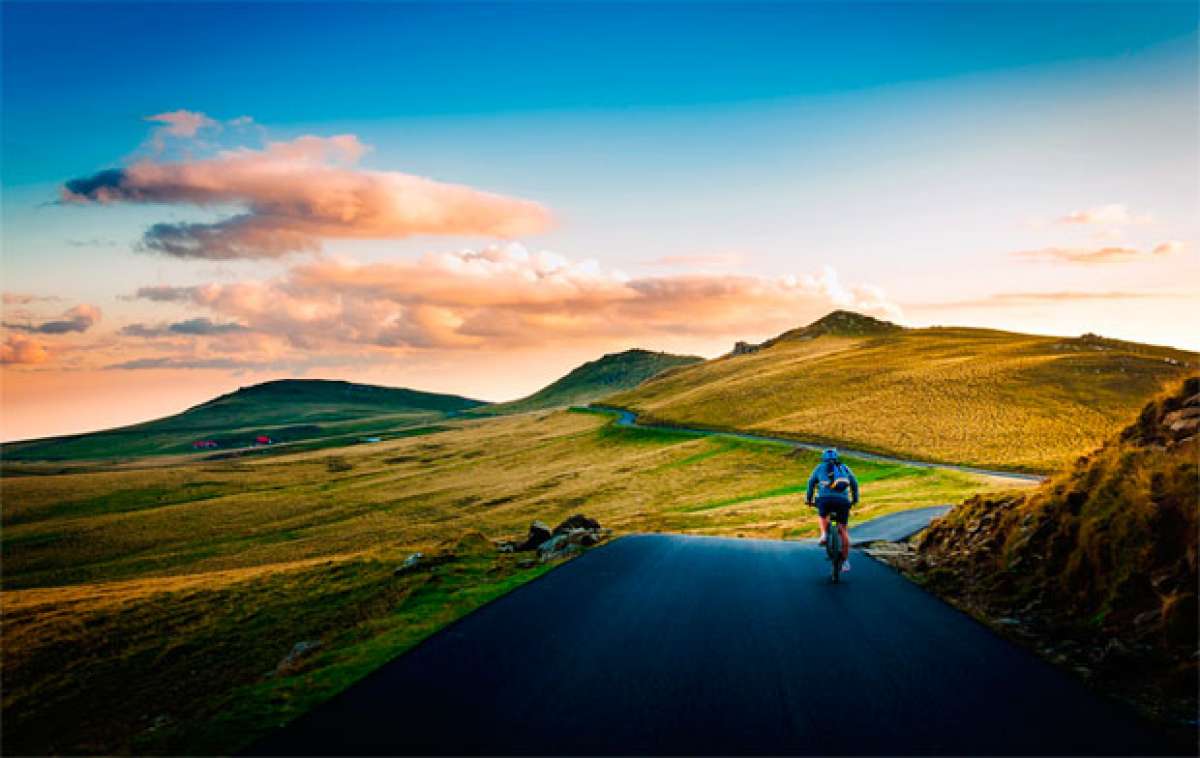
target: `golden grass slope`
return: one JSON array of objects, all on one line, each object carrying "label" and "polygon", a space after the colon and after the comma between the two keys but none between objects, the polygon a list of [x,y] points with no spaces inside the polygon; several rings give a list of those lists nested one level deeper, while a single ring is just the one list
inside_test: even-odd
[{"label": "golden grass slope", "polygon": [[648,422],[721,429],[738,429],[835,444],[918,459],[1035,471],[1052,471],[1114,432],[1169,380],[1182,376],[1199,358],[1195,353],[1094,337],[1058,338],[970,328],[927,328],[852,336],[800,330],[768,343],[755,353],[724,357],[680,370],[606,399],[606,404],[635,410]]},{"label": "golden grass slope", "polygon": [[[521,534],[534,517],[552,523],[581,511],[620,531],[657,530],[778,537],[813,534],[813,513],[802,505],[802,489],[815,458],[780,446],[614,427],[608,415],[559,412],[457,422],[455,429],[426,436],[262,459],[210,461],[46,475],[42,466],[11,464],[3,481],[3,661],[3,745],[5,754],[58,752],[219,753],[233,751],[268,728],[328,697],[449,621],[542,572],[487,550],[425,574],[397,577],[392,572],[413,550],[432,551],[476,529],[491,537]],[[864,486],[859,519],[907,507],[953,502],[997,483],[960,473],[851,462]],[[296,642],[318,640],[323,647],[298,670],[279,677],[268,675]]]}]

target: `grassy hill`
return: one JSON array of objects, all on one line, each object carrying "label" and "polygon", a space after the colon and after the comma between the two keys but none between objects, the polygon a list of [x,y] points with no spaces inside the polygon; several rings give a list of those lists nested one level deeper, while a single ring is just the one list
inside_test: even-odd
[{"label": "grassy hill", "polygon": [[632,349],[620,353],[608,354],[596,360],[582,364],[566,375],[529,396],[512,402],[490,405],[477,411],[486,414],[514,413],[587,404],[619,391],[635,388],[647,380],[669,370],[702,362],[703,358],[636,349]]},{"label": "grassy hill", "polygon": [[917,578],[988,621],[1005,617],[1008,629],[1033,642],[1048,657],[1086,675],[1092,682],[1142,704],[1163,720],[1192,724],[1187,730],[1194,750],[1197,689],[1197,544],[1200,504],[1198,457],[1200,453],[1200,378],[1194,377],[1145,407],[1134,423],[1040,488],[1014,497],[975,497],[936,522],[918,541]]},{"label": "grassy hill", "polygon": [[[198,459],[139,468],[96,465],[92,471],[22,477],[19,462],[4,476],[0,549],[2,556],[3,754],[229,754],[269,728],[325,699],[451,621],[548,568],[521,565],[526,555],[463,547],[463,536],[477,530],[492,538],[522,534],[535,517],[552,525],[580,511],[621,532],[659,530],[778,538],[814,535],[814,517],[800,501],[815,455],[788,446],[616,427],[608,414],[564,412],[447,421],[447,431],[331,450],[217,461]],[[862,461],[854,466],[866,494],[855,515],[862,519],[908,507],[950,502],[1001,486],[1021,486],[959,473]],[[456,560],[428,571],[395,575],[410,552],[454,551]],[[319,642],[321,646],[292,671],[272,673],[296,643]]]},{"label": "grassy hill", "polygon": [[638,411],[646,421],[720,429],[743,429],[929,460],[1039,471],[1054,470],[1081,452],[1094,448],[1115,431],[1168,381],[1182,377],[1200,358],[1196,353],[1086,335],[1076,338],[1046,337],[983,329],[942,327],[911,329],[840,310],[810,325],[733,355],[680,369],[637,388],[607,398],[605,403]]},{"label": "grassy hill", "polygon": [[437,421],[484,404],[480,401],[449,395],[328,380],[280,380],[242,388],[169,417],[126,427],[93,433],[5,444],[2,456],[9,461],[103,459],[192,452],[195,440],[211,440],[217,444],[215,451],[243,448],[252,444],[258,435],[268,436],[277,444],[384,433]]}]

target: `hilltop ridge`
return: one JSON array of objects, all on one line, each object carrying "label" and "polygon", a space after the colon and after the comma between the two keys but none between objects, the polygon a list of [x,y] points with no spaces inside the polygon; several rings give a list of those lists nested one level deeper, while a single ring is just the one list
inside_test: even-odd
[{"label": "hilltop ridge", "polygon": [[891,322],[856,312],[838,309],[805,326],[787,331],[763,343],[763,347],[777,342],[792,339],[809,339],[825,335],[848,337],[858,337],[891,334],[904,331],[905,327]]},{"label": "hilltop ridge", "polygon": [[862,337],[884,335],[903,331],[905,327],[867,315],[838,309],[807,325],[789,330],[758,344],[741,341],[736,342],[733,350],[724,357],[750,354],[781,342],[810,340],[822,336]]},{"label": "hilltop ridge", "polygon": [[612,396],[605,403],[637,412],[647,422],[712,429],[739,430],[851,447],[896,456],[987,467],[1042,472],[1054,469],[1101,442],[1167,382],[1186,373],[1200,358],[1195,352],[1089,336],[1068,338],[959,327],[908,328],[861,314],[838,310],[810,324],[784,333],[758,346],[740,344],[727,356],[677,370],[639,388]]},{"label": "hilltop ridge", "polygon": [[605,354],[600,358],[583,363],[562,377],[527,397],[506,403],[500,403],[481,408],[478,412],[488,414],[514,413],[591,403],[615,392],[632,389],[649,380],[672,370],[702,362],[704,359],[698,356],[680,355],[634,348],[620,352]]}]

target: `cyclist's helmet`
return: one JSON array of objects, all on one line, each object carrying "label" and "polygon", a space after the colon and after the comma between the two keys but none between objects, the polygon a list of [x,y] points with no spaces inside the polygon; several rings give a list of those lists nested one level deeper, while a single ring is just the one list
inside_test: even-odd
[{"label": "cyclist's helmet", "polygon": [[821,458],[822,462],[839,462],[839,455],[836,449],[831,448],[823,451]]}]

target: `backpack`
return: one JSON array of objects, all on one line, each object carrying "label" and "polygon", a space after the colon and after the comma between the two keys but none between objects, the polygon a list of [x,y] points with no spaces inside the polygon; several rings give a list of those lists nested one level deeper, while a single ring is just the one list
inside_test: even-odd
[{"label": "backpack", "polygon": [[842,493],[848,489],[850,484],[848,477],[849,473],[845,466],[839,462],[830,461],[826,463],[827,488],[835,492]]}]

